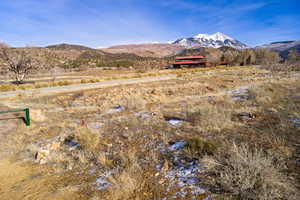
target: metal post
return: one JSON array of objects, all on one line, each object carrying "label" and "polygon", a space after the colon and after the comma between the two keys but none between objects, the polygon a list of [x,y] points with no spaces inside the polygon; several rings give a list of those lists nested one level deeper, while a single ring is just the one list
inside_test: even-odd
[{"label": "metal post", "polygon": [[30,121],[30,113],[29,108],[25,108],[27,109],[24,109],[25,113],[25,122],[26,126],[30,126],[31,122]]}]

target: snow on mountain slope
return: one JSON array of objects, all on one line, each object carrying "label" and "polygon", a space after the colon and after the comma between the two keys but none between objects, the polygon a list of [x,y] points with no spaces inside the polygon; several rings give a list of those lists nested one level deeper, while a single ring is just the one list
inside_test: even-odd
[{"label": "snow on mountain slope", "polygon": [[241,42],[230,37],[222,33],[218,32],[216,33],[211,35],[207,34],[199,34],[193,37],[189,38],[184,38],[176,40],[176,41],[172,43],[175,44],[181,45],[187,48],[206,47],[217,48],[221,47],[226,46],[238,49],[242,49],[251,48],[245,44],[241,43]]}]

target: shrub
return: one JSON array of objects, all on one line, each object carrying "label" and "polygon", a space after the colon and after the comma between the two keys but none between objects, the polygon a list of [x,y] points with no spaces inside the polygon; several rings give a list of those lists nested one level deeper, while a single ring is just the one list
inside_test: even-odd
[{"label": "shrub", "polygon": [[99,134],[93,132],[86,127],[81,127],[83,128],[80,128],[76,135],[76,138],[79,143],[84,149],[92,151],[96,149],[98,146],[100,141]]},{"label": "shrub", "polygon": [[145,108],[146,102],[143,97],[137,94],[137,95],[130,96],[126,98],[125,97],[122,101],[122,104],[125,105],[125,106],[127,109],[132,111],[132,110],[136,111],[141,110]]},{"label": "shrub", "polygon": [[86,82],[93,83],[95,83],[99,81],[98,79],[90,79]]},{"label": "shrub", "polygon": [[34,87],[37,88],[41,88],[48,87],[48,84],[46,83],[36,83]]},{"label": "shrub", "polygon": [[184,149],[186,153],[190,155],[192,157],[201,156],[206,154],[211,155],[215,153],[218,147],[217,143],[210,141],[204,140],[203,138],[199,137],[195,137],[187,140],[187,143]]},{"label": "shrub", "polygon": [[141,167],[138,162],[133,162],[118,174],[109,177],[109,180],[112,185],[109,190],[109,199],[120,200],[143,199],[160,199],[165,192],[166,191],[162,192],[164,187],[164,186],[158,184],[155,175],[155,171],[151,169],[146,170]]},{"label": "shrub", "polygon": [[217,175],[215,182],[218,185],[225,191],[240,199],[259,199],[263,200],[270,199],[294,199],[294,191],[292,184],[290,184],[285,175],[280,172],[280,166],[274,162],[272,157],[266,154],[261,150],[254,148],[250,148],[250,146],[246,144],[238,145],[234,143],[228,145],[228,148],[223,151],[215,157],[216,162],[215,163],[208,159],[203,160],[204,165],[209,165],[213,173]]},{"label": "shrub", "polygon": [[57,84],[60,86],[64,86],[73,84],[72,83],[72,82],[65,80],[63,81],[59,81]]},{"label": "shrub", "polygon": [[79,82],[83,84],[88,82],[86,81],[88,80],[83,79]]}]

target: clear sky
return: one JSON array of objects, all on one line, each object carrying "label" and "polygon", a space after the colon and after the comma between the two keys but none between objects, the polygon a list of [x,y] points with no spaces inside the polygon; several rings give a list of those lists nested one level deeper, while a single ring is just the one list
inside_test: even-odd
[{"label": "clear sky", "polygon": [[184,37],[190,37],[202,33],[222,32],[249,45],[254,46],[275,41],[288,40],[300,40],[300,0],[215,0],[96,0],[0,0],[0,40],[14,46],[23,46],[27,45],[42,46],[60,43],[68,43],[86,45],[92,47],[102,47],[119,44],[151,42],[163,42],[172,41]]}]

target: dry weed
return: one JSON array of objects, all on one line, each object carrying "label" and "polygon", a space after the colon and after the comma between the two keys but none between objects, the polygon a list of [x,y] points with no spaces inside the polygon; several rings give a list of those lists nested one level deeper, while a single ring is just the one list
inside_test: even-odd
[{"label": "dry weed", "polygon": [[95,150],[98,146],[100,142],[100,138],[98,133],[93,132],[86,127],[81,127],[76,134],[76,138],[80,145],[85,149],[89,151],[91,151]]},{"label": "dry weed", "polygon": [[295,192],[293,185],[288,180],[286,176],[281,172],[282,170],[281,166],[274,162],[273,158],[269,155],[266,155],[261,149],[253,148],[246,144],[238,144],[234,143],[228,145],[224,150],[215,157],[216,162],[206,158],[207,159],[202,160],[209,169],[217,175],[215,182],[225,191],[229,192],[240,199],[259,199],[263,200],[272,199],[296,199]]}]

